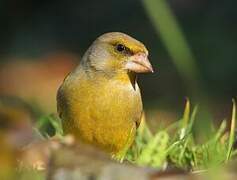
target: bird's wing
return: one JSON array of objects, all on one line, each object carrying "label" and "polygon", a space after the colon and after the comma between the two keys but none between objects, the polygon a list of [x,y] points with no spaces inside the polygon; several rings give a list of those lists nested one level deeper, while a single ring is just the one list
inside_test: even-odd
[{"label": "bird's wing", "polygon": [[141,113],[140,119],[139,117],[135,122],[136,124],[136,128],[138,128],[140,126],[141,122],[141,121],[145,120],[145,115],[143,110]]},{"label": "bird's wing", "polygon": [[62,109],[66,107],[64,107],[65,105],[65,96],[63,92],[64,92],[63,89],[63,85],[68,77],[69,77],[71,73],[68,73],[65,77],[62,84],[59,88],[57,92],[57,98],[56,96],[57,104],[57,111],[60,118],[62,118]]},{"label": "bird's wing", "polygon": [[140,118],[135,121],[136,125],[136,129],[137,128],[139,127],[141,122],[141,118]]},{"label": "bird's wing", "polygon": [[62,114],[63,104],[63,99],[64,97],[62,91],[62,87],[61,85],[57,92],[57,98],[56,96],[57,102],[57,111],[60,118],[62,118]]}]

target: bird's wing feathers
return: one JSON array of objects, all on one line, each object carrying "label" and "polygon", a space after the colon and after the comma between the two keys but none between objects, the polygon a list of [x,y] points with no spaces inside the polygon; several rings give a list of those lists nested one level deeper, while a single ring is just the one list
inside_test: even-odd
[{"label": "bird's wing feathers", "polygon": [[140,118],[135,121],[136,125],[137,130],[139,126],[140,126],[141,120],[143,118]]},{"label": "bird's wing feathers", "polygon": [[138,129],[141,123],[144,119],[145,118],[144,113],[144,112],[142,109],[140,117],[136,119],[135,124],[136,122],[136,129]]},{"label": "bird's wing feathers", "polygon": [[62,115],[63,107],[62,107],[64,103],[63,100],[62,86],[60,86],[60,88],[58,90],[56,100],[57,98],[57,109],[59,117],[62,118]]}]

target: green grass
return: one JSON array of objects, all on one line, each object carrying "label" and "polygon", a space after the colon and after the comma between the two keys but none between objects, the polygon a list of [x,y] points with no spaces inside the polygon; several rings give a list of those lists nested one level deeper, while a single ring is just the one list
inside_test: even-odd
[{"label": "green grass", "polygon": [[131,149],[127,155],[127,158],[129,161],[139,165],[146,166],[150,166],[156,168],[165,169],[169,166],[173,166],[179,168],[193,171],[206,169],[218,166],[228,162],[236,153],[232,148],[234,143],[235,132],[236,110],[235,102],[233,100],[233,107],[230,133],[226,129],[227,124],[225,119],[223,120],[219,128],[215,129],[211,137],[205,142],[201,144],[196,142],[193,130],[193,126],[196,116],[198,109],[197,105],[191,112],[190,103],[187,101],[183,116],[177,123],[173,124],[165,129],[154,134],[151,133],[148,127],[145,123],[142,126],[138,131],[137,137],[135,141],[135,145]]},{"label": "green grass", "polygon": [[[198,143],[193,129],[194,123],[197,119],[196,115],[198,111],[198,107],[197,106],[192,109],[188,100],[187,101],[182,118],[178,121],[163,129],[153,133],[151,131],[144,120],[142,122],[137,132],[137,135],[134,144],[130,149],[125,158],[125,159],[134,164],[141,166],[146,166],[165,170],[168,167],[175,167],[192,171],[203,170],[214,167],[217,167],[226,163],[234,157],[237,152],[233,148],[235,138],[236,105],[233,99],[233,107],[230,132],[227,129],[227,124],[226,120],[223,120],[219,127],[213,130],[214,131],[207,141],[203,143]],[[36,129],[42,136],[47,137],[51,135],[56,135],[61,137],[63,134],[62,127],[59,119],[54,116],[48,116],[40,119],[37,124]]]}]

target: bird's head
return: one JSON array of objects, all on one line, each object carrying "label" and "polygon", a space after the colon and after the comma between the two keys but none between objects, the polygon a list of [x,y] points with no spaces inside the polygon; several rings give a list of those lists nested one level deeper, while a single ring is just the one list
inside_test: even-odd
[{"label": "bird's head", "polygon": [[102,35],[96,39],[88,50],[83,59],[84,63],[90,68],[96,71],[99,71],[107,73],[125,72],[144,73],[149,72],[153,72],[152,67],[148,59],[148,51],[142,43],[135,39],[123,33],[117,32],[107,33]]}]

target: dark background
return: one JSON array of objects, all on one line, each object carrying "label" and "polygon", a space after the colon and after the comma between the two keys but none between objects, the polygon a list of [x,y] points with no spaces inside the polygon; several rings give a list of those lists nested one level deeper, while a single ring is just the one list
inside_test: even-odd
[{"label": "dark background", "polygon": [[[124,32],[136,38],[144,43],[150,51],[150,59],[155,69],[156,73],[143,75],[139,76],[140,84],[143,94],[145,107],[153,107],[173,111],[182,111],[185,98],[191,96],[185,80],[181,78],[166,49],[159,35],[155,30],[145,11],[141,1],[135,0],[121,0],[117,1],[105,0],[96,1],[76,0],[1,0],[0,5],[0,20],[1,24],[0,33],[0,54],[2,63],[16,62],[19,59],[30,59],[33,61],[46,61],[39,58],[53,52],[66,52],[78,56],[78,60],[94,39],[105,32],[114,31],[119,31]],[[201,76],[200,83],[203,88],[204,98],[205,104],[215,111],[214,115],[226,117],[231,109],[231,98],[236,97],[237,87],[236,79],[237,75],[237,22],[236,24],[237,13],[236,8],[237,2],[233,0],[224,1],[218,0],[167,0],[182,30],[193,53]],[[57,60],[51,67],[58,66]]]}]

